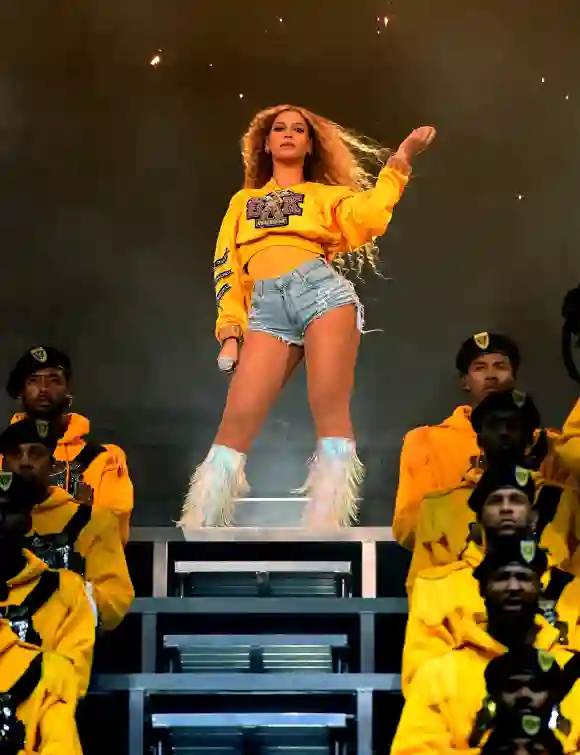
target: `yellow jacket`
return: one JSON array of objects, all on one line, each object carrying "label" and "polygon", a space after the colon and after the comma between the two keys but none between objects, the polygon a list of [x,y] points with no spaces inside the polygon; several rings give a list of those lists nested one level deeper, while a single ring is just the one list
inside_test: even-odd
[{"label": "yellow jacket", "polygon": [[[26,566],[17,576],[8,581],[9,594],[7,601],[0,601],[0,615],[7,619],[21,639],[32,643],[32,636],[37,633],[41,642],[42,651],[53,651],[68,659],[74,668],[78,681],[77,697],[86,694],[90,678],[95,634],[93,613],[81,577],[68,570],[51,570],[30,551],[25,550]],[[28,610],[24,616],[16,608],[31,600],[36,603],[33,590],[42,590],[47,585],[46,599],[31,616]]]},{"label": "yellow jacket", "polygon": [[[84,565],[77,566],[71,559],[71,568],[82,572],[81,576],[90,584],[101,622],[104,629],[113,629],[119,624],[127,612],[134,598],[134,592],[119,532],[118,519],[104,508],[91,510],[87,524],[81,530],[74,544],[74,551],[84,559]],[[39,556],[50,562],[50,558],[44,555],[48,543],[42,539],[46,536],[59,536],[76,513],[86,505],[77,503],[66,491],[56,487],[52,487],[48,498],[32,510],[32,530],[26,545]]]},{"label": "yellow jacket", "polygon": [[[423,570],[452,563],[460,559],[471,529],[475,524],[475,513],[469,508],[468,500],[481,475],[480,469],[473,469],[464,476],[463,483],[457,488],[428,495],[422,503],[414,550],[407,578],[407,593],[411,594],[415,579]],[[553,520],[545,527],[540,543],[549,551],[556,566],[580,576],[580,556],[578,552],[580,518],[577,512],[579,502],[577,490],[567,486],[554,485],[563,491]],[[539,474],[534,474],[538,496],[544,483],[553,485],[553,481],[545,479]]]},{"label": "yellow jacket", "polygon": [[565,465],[576,478],[580,481],[580,398],[572,410],[564,424],[561,435],[557,444],[557,452]]},{"label": "yellow jacket", "polygon": [[[44,654],[34,646],[20,641],[5,620],[0,620],[0,694],[8,692],[28,671],[31,665],[33,670],[37,663],[41,666],[40,678],[30,695],[19,704],[15,713],[25,728],[25,746],[21,755],[82,755],[75,719],[75,703],[66,701],[53,693],[47,685],[45,679]],[[71,667],[70,674],[74,677],[74,672]]]},{"label": "yellow jacket", "polygon": [[[404,439],[400,460],[399,482],[396,497],[393,524],[393,535],[399,543],[408,548],[413,548],[423,500],[429,495],[459,486],[465,474],[478,464],[481,453],[470,419],[472,409],[468,406],[458,406],[452,415],[439,425],[420,427],[408,432]],[[574,465],[580,471],[580,436],[577,444],[572,442],[562,446],[559,431],[547,430],[550,450],[540,469],[542,475],[547,480],[562,484],[570,484],[569,474],[574,472]],[[580,409],[578,423],[580,427]]]},{"label": "yellow jacket", "polygon": [[[488,662],[504,653],[506,649],[489,635],[482,627],[465,621],[462,644],[458,648],[425,663],[417,672],[407,690],[406,702],[392,746],[391,755],[442,755],[446,753],[478,753],[479,749],[469,749],[468,743],[476,718],[486,694],[484,674]],[[572,724],[569,736],[558,735],[564,745],[566,753],[578,753],[580,745],[580,684],[577,683],[561,705],[561,712]],[[541,616],[537,618],[539,631],[535,644],[537,648],[551,652],[559,664],[563,665],[571,658],[571,654],[558,646],[558,631],[545,622]]]},{"label": "yellow jacket", "polygon": [[392,217],[393,208],[397,204],[409,178],[393,168],[385,167],[380,173],[375,187],[361,193],[343,186],[332,186],[308,182],[285,189],[279,188],[273,179],[260,189],[243,189],[232,198],[222,223],[215,252],[213,267],[218,315],[216,325],[216,336],[225,326],[247,327],[247,318],[253,283],[247,273],[247,264],[256,253],[270,246],[294,246],[313,252],[330,261],[338,254],[356,249],[384,233]]},{"label": "yellow jacket", "polygon": [[[93,489],[93,506],[98,509],[104,508],[113,512],[119,519],[121,536],[124,546],[128,540],[130,519],[134,500],[134,492],[127,465],[125,453],[120,447],[112,444],[103,444],[103,450],[87,467],[81,479]],[[90,430],[90,421],[80,414],[72,413],[68,415],[68,429],[59,440],[55,453],[55,461],[64,463],[65,467],[62,484],[59,481],[59,486],[72,493],[70,486],[72,479],[78,476],[74,462],[85,447]],[[25,415],[17,414],[12,418],[12,422],[23,419]]]},{"label": "yellow jacket", "polygon": [[[486,623],[486,610],[477,582],[473,576],[473,569],[481,563],[484,553],[483,548],[471,542],[466,549],[461,560],[446,566],[435,567],[422,572],[415,582],[410,606],[403,652],[402,681],[404,692],[417,671],[426,661],[444,654],[461,644],[463,627],[466,620],[474,624],[481,625]],[[560,631],[559,645],[574,652],[580,651],[580,579],[574,577],[562,590],[556,601],[557,627]],[[549,583],[553,574],[549,569],[543,577],[544,589]]]}]

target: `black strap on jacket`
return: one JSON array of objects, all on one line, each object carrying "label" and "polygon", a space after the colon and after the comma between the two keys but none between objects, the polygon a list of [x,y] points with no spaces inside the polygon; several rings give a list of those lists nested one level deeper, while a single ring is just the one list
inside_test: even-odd
[{"label": "black strap on jacket", "polygon": [[41,647],[42,639],[33,626],[33,617],[40,609],[53,595],[60,587],[60,574],[56,571],[44,571],[35,586],[21,603],[17,605],[11,604],[0,608],[0,616],[8,621],[12,629],[18,636],[20,640]]}]

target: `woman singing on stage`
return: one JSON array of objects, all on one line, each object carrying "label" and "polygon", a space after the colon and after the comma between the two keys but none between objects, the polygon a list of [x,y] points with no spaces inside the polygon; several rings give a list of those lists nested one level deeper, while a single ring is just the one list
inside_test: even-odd
[{"label": "woman singing on stage", "polygon": [[209,453],[192,477],[179,525],[186,532],[202,527],[232,524],[235,500],[248,492],[244,469],[247,453],[276,398],[303,356],[307,367],[308,397],[318,440],[303,491],[308,497],[303,524],[312,529],[334,529],[356,521],[358,493],[365,469],[357,456],[350,411],[357,354],[363,323],[363,309],[352,284],[339,271],[349,260],[359,270],[366,259],[374,268],[378,251],[373,240],[384,233],[410,176],[412,158],[428,146],[436,133],[432,127],[421,127],[410,134],[383,167],[374,186],[360,160],[380,157],[380,149],[359,140],[337,124],[300,107],[283,105],[258,112],[243,139],[245,186],[231,201],[220,230],[213,266],[217,306],[216,336],[221,346],[218,362],[220,369],[233,374],[223,418]]}]

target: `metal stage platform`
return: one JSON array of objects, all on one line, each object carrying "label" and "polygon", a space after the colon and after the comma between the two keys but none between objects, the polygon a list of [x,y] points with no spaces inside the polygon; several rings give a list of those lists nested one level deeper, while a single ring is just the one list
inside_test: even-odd
[{"label": "metal stage platform", "polygon": [[394,543],[390,528],[353,528],[316,536],[297,527],[271,528],[240,527],[202,530],[187,542],[177,528],[133,528],[127,554],[138,597],[121,628],[106,640],[113,661],[96,671],[90,693],[101,701],[125,699],[128,719],[127,755],[148,753],[186,755],[302,752],[369,755],[388,744],[382,731],[389,699],[394,700],[394,723],[400,704],[399,664],[407,609],[403,588],[405,553]]}]

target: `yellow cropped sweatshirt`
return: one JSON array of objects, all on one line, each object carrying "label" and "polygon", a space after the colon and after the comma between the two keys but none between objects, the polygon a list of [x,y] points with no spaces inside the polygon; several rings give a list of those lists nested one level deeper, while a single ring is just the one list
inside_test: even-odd
[{"label": "yellow cropped sweatshirt", "polygon": [[260,189],[243,189],[232,198],[219,233],[213,265],[214,281],[218,311],[215,336],[222,341],[226,334],[241,333],[246,329],[253,282],[247,272],[247,264],[259,251],[272,246],[293,246],[312,252],[330,261],[339,254],[354,250],[384,234],[391,219],[393,211],[408,181],[408,176],[393,167],[386,166],[380,173],[375,187],[359,193],[347,187],[308,182],[282,189],[272,180]]}]

